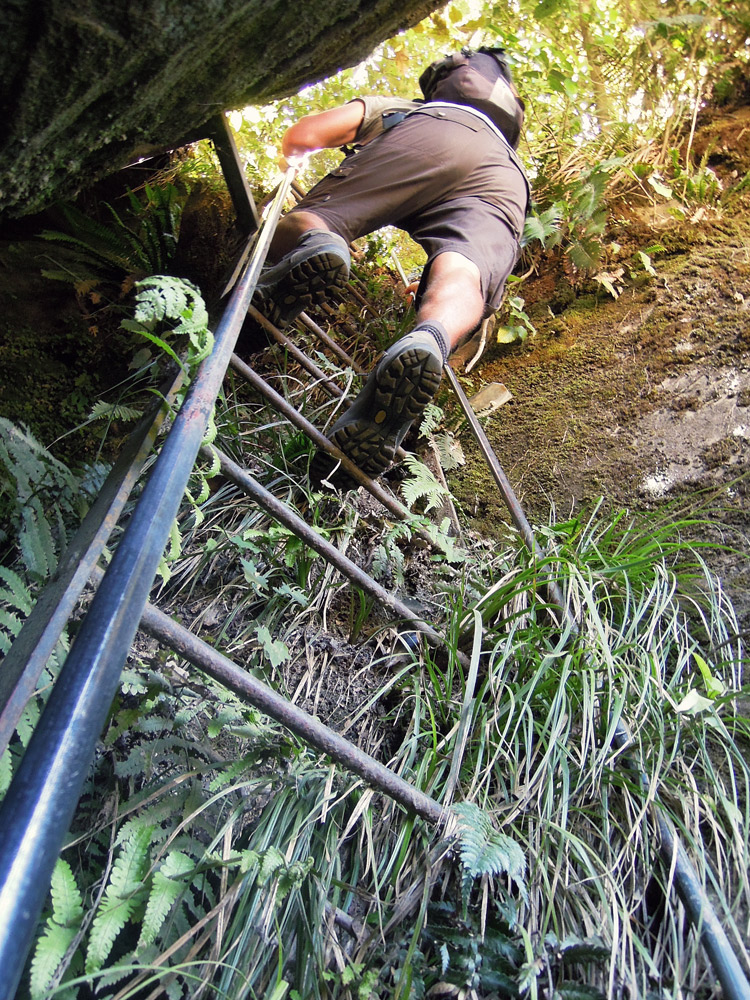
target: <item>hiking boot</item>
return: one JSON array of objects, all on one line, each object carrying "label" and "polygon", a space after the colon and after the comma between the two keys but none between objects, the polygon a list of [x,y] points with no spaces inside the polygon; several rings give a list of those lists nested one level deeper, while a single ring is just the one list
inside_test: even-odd
[{"label": "hiking boot", "polygon": [[[416,330],[401,339],[386,351],[351,406],[336,422],[328,433],[328,438],[365,472],[373,478],[384,472],[391,465],[396,452],[414,420],[418,418],[436,394],[442,378],[443,356],[435,339],[426,330]],[[311,466],[312,476],[319,481],[328,477],[336,466],[332,456],[318,452]],[[337,471],[331,482],[344,488],[351,488],[357,485],[344,473]]]},{"label": "hiking boot", "polygon": [[310,230],[302,236],[296,247],[276,264],[261,273],[256,291],[253,297],[253,304],[274,326],[283,327],[292,321],[303,311],[324,301],[333,290],[341,290],[349,277],[350,255],[347,243],[342,237],[325,230]]}]

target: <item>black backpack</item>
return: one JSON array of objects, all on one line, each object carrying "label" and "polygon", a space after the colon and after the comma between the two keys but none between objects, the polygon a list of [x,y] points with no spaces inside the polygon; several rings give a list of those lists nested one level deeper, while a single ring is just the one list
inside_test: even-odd
[{"label": "black backpack", "polygon": [[443,101],[470,106],[482,112],[498,127],[513,149],[517,148],[524,117],[524,105],[513,84],[511,73],[502,48],[481,47],[477,50],[465,48],[431,64],[420,76],[419,83],[426,101]]}]

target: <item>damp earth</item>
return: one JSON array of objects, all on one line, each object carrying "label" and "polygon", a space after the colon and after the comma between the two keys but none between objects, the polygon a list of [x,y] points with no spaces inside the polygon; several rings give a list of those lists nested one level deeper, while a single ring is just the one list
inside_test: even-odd
[{"label": "damp earth", "polygon": [[[750,513],[747,494],[750,463],[750,228],[747,193],[740,192],[686,212],[683,205],[622,205],[600,268],[606,282],[566,275],[563,261],[529,276],[520,289],[535,330],[523,343],[491,345],[463,382],[468,394],[495,382],[505,386],[512,398],[487,419],[484,428],[532,525],[582,515],[596,507],[711,522],[709,561],[731,594],[745,627],[750,617],[750,575],[746,558]],[[456,495],[480,531],[491,534],[504,505],[466,431],[460,439],[468,462],[452,479]],[[741,109],[738,115],[712,122],[698,138],[717,150],[715,172],[724,193],[749,171],[750,111]],[[744,145],[733,140],[731,169],[723,169],[718,157],[732,136],[744,135]]]}]

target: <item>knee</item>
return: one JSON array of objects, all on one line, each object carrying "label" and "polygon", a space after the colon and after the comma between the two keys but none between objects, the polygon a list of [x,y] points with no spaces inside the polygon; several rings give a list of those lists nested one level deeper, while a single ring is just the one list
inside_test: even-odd
[{"label": "knee", "polygon": [[322,219],[312,213],[303,211],[289,213],[280,220],[273,238],[269,254],[269,259],[274,262],[295,248],[302,236],[307,232],[313,229],[329,229]]},{"label": "knee", "polygon": [[473,308],[480,299],[483,306],[483,297],[481,287],[481,279],[479,271],[468,259],[465,264],[461,261],[437,267],[433,264],[428,275],[422,295],[422,299],[448,297],[454,300],[462,300]]}]

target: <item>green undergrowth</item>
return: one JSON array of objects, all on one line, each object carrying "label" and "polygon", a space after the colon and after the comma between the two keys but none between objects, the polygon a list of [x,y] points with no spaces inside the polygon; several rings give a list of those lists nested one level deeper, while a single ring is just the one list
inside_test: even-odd
[{"label": "green undergrowth", "polygon": [[[742,690],[743,650],[732,605],[708,569],[698,520],[602,512],[536,527],[547,554],[531,557],[510,529],[449,543],[442,522],[443,553],[417,544],[414,530],[425,514],[403,527],[360,508],[356,495],[324,495],[304,484],[311,450],[289,426],[231,376],[216,421],[216,443],[236,453],[267,488],[395,592],[414,597],[447,644],[432,650],[342,579],[312,550],[220,479],[209,480],[209,495],[182,508],[178,543],[152,599],[247,669],[337,729],[447,810],[449,824],[441,829],[416,818],[152,640],[139,640],[129,660],[52,887],[20,997],[219,996],[257,998],[582,997],[631,996],[718,996],[714,978],[659,857],[648,808],[657,798],[675,825],[736,947],[749,893],[746,874],[750,730]],[[274,382],[319,424],[333,417],[332,405],[312,394],[290,369]],[[412,466],[412,494],[417,510],[431,504],[426,475]],[[627,754],[615,748],[612,736],[621,721],[631,736]],[[560,585],[567,615],[549,602],[548,583]],[[319,358],[336,378],[354,378]]]},{"label": "green undergrowth", "polygon": [[[437,827],[412,815],[154,641],[140,636],[129,659],[54,879],[19,998],[225,997],[281,1000],[449,997],[649,997],[718,997],[716,982],[659,856],[649,809],[656,799],[673,821],[736,949],[748,903],[749,723],[743,681],[745,654],[733,605],[708,567],[710,526],[693,513],[636,517],[600,506],[569,520],[535,526],[546,553],[529,554],[513,531],[495,520],[483,538],[467,529],[451,535],[445,487],[416,459],[385,483],[413,508],[403,524],[352,494],[323,493],[308,482],[312,445],[230,372],[215,415],[211,438],[299,516],[430,622],[447,641],[433,649],[337,573],[289,529],[277,524],[206,463],[178,516],[151,599],[206,641],[366,751],[444,808],[447,822]],[[7,565],[2,574],[2,634],[6,649],[83,511],[79,478],[38,444],[14,431],[15,453],[4,453]],[[205,317],[195,291],[159,278],[142,286],[133,331],[153,350],[198,362],[207,349]],[[282,349],[273,347],[253,361],[275,387],[320,428],[335,420],[338,403],[313,388]],[[389,320],[377,334],[384,340],[410,321],[388,278],[365,285]],[[6,782],[31,730],[57,665],[52,663],[3,763]],[[296,338],[347,394],[361,377],[331,361],[300,330]],[[342,302],[334,317],[345,333],[361,309]],[[23,568],[35,547],[48,559],[34,577]],[[185,335],[178,346],[157,322],[169,317]],[[566,614],[549,601],[548,584],[560,586]],[[620,722],[631,736],[626,753],[614,745]]]}]

